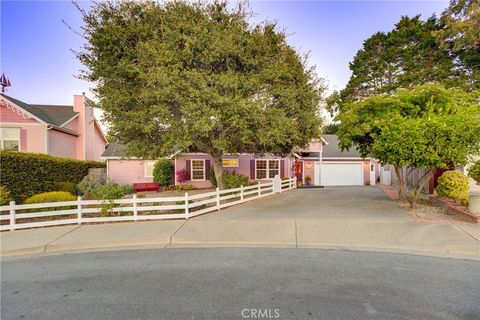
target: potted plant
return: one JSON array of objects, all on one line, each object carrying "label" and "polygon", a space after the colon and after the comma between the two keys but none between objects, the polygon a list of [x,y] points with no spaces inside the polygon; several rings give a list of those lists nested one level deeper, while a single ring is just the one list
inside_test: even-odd
[{"label": "potted plant", "polygon": [[312,178],[311,177],[307,175],[306,177],[305,175],[305,180],[307,185],[310,185],[311,183]]}]

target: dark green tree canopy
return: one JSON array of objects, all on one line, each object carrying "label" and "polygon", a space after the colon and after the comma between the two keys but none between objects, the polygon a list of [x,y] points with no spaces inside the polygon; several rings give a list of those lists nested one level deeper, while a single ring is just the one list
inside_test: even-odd
[{"label": "dark green tree canopy", "polygon": [[224,1],[211,3],[174,1],[165,3],[143,1],[109,2],[94,3],[91,10],[83,13],[84,24],[83,28],[87,44],[77,56],[85,66],[84,78],[97,84],[94,91],[98,99],[97,107],[103,110],[113,136],[126,145],[128,155],[156,159],[192,145],[218,159],[224,154],[241,152],[287,154],[295,147],[307,145],[312,138],[319,136],[321,124],[318,107],[323,89],[322,82],[316,78],[314,68],[307,66],[307,59],[287,43],[285,33],[279,31],[275,23],[249,24],[249,13],[242,4],[231,10]]},{"label": "dark green tree canopy", "polygon": [[[376,33],[366,40],[349,65],[352,74],[349,81],[344,89],[331,95],[327,101],[329,111],[333,114],[341,113],[346,110],[349,102],[358,101],[374,94],[391,94],[400,88],[409,88],[429,82],[438,82],[447,87],[459,87],[466,91],[480,89],[480,70],[473,63],[480,51],[476,50],[471,46],[463,46],[464,50],[455,50],[446,48],[449,46],[454,47],[452,37],[446,36],[452,33],[455,27],[458,33],[458,27],[449,22],[445,17],[449,15],[446,10],[442,19],[432,17],[423,22],[419,15],[411,18],[405,16],[400,19],[393,30],[387,33],[380,32]],[[467,40],[479,31],[473,28],[465,28]],[[457,24],[463,26],[467,20],[464,16],[456,15]],[[467,56],[468,52],[469,63],[458,55]]]}]

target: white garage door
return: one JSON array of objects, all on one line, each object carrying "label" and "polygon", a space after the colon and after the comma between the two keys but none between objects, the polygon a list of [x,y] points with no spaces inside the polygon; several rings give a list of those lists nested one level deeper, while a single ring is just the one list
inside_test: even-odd
[{"label": "white garage door", "polygon": [[[321,184],[324,186],[340,186],[359,185],[363,185],[363,167],[362,163],[323,163],[321,173]],[[319,165],[317,162],[316,167],[316,172],[319,172]]]}]

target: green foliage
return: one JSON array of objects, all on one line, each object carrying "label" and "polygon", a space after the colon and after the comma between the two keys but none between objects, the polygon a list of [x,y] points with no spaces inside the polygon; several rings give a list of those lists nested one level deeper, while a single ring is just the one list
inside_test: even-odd
[{"label": "green foliage", "polygon": [[4,205],[8,204],[11,200],[11,196],[9,190],[4,186],[0,186],[0,205]]},{"label": "green foliage", "polygon": [[104,185],[108,183],[108,179],[105,173],[95,170],[86,175],[77,186],[78,190],[83,194],[87,194],[96,188],[100,186]]},{"label": "green foliage", "polygon": [[9,189],[13,200],[20,202],[37,193],[51,191],[55,182],[69,181],[76,183],[80,182],[88,173],[88,168],[101,168],[105,167],[105,163],[93,161],[83,161],[66,158],[55,157],[43,154],[6,151],[0,151],[0,164],[1,162],[0,176],[1,184]]},{"label": "green foliage", "polygon": [[468,179],[462,172],[453,170],[444,172],[438,181],[437,191],[438,195],[447,197],[458,201],[464,205],[468,205],[469,191],[469,184]]},{"label": "green foliage", "polygon": [[349,65],[352,74],[345,88],[339,92],[334,92],[327,100],[328,110],[333,114],[346,112],[349,108],[349,103],[359,101],[372,95],[381,94],[391,94],[400,88],[409,88],[429,82],[438,82],[450,88],[459,87],[468,92],[480,88],[480,55],[479,30],[479,5],[470,0],[454,0],[450,9],[443,13],[442,18],[431,17],[425,21],[421,20],[419,15],[412,18],[402,16],[394,29],[386,33],[379,31],[366,40]]},{"label": "green foliage", "polygon": [[248,186],[249,184],[249,180],[247,176],[242,175],[238,174],[235,172],[224,172],[222,176],[223,183],[225,189],[231,189],[238,188],[242,186]]},{"label": "green foliage", "polygon": [[196,188],[194,186],[190,185],[171,185],[166,188],[167,191],[174,191],[172,190],[180,191],[184,191],[195,190]]},{"label": "green foliage", "polygon": [[72,201],[77,200],[75,196],[68,192],[59,191],[55,191],[53,192],[47,192],[34,195],[28,198],[24,201],[25,204],[44,203],[57,202]]},{"label": "green foliage", "polygon": [[[249,184],[249,180],[247,176],[242,175],[235,173],[237,172],[232,172],[224,171],[222,175],[222,177],[223,185],[225,189],[238,188],[243,185],[244,186],[248,186]],[[212,168],[210,175],[210,180],[212,184],[216,189],[217,186],[217,180],[215,174],[215,173]]]},{"label": "green foliage", "polygon": [[480,183],[480,160],[477,160],[473,166],[469,168],[469,173],[468,171],[469,176],[473,179],[478,183]]},{"label": "green foliage", "polygon": [[337,123],[331,123],[323,127],[323,133],[326,134],[336,134],[339,128],[339,124]]},{"label": "green foliage", "polygon": [[480,149],[480,107],[477,101],[478,97],[474,94],[468,94],[458,89],[445,89],[442,85],[426,84],[410,89],[400,89],[393,95],[376,95],[369,97],[358,103],[350,103],[349,110],[339,115],[341,125],[337,134],[340,140],[340,146],[345,149],[355,146],[363,157],[369,156],[378,160],[383,164],[390,164],[395,166],[400,184],[400,198],[405,199],[405,191],[406,179],[399,168],[406,166],[412,168],[421,168],[427,171],[425,178],[416,185],[412,194],[412,199],[416,198],[418,192],[428,180],[435,168],[444,168],[464,165],[471,154],[477,154]]},{"label": "green foliage", "polygon": [[76,194],[76,184],[72,182],[55,182],[53,186],[53,190],[56,191],[63,191],[68,192],[72,194]]},{"label": "green foliage", "polygon": [[110,200],[119,199],[123,198],[126,194],[133,193],[133,188],[129,185],[122,185],[111,183],[109,183],[104,185],[100,185],[94,188],[90,191],[90,195],[92,199],[103,200]]},{"label": "green foliage", "polygon": [[[308,66],[308,58],[286,42],[287,35],[271,22],[249,25],[250,14],[244,5],[230,6],[226,1],[206,2],[170,1],[164,2],[104,1],[93,3],[89,12],[83,12],[83,28],[86,44],[77,56],[86,68],[83,78],[97,85],[94,90],[101,98],[95,106],[103,111],[113,136],[126,146],[127,155],[153,159],[164,157],[191,146],[220,160],[223,154],[240,152],[257,153],[287,154],[295,147],[306,147],[312,138],[320,136],[321,119],[318,113],[318,106],[325,88],[323,82],[317,78],[314,68]],[[214,162],[214,166],[222,165],[218,162]]]},{"label": "green foliage", "polygon": [[167,159],[160,159],[155,163],[153,173],[154,181],[158,183],[162,186],[165,187],[171,184],[173,177],[174,171],[174,167],[171,161]]}]

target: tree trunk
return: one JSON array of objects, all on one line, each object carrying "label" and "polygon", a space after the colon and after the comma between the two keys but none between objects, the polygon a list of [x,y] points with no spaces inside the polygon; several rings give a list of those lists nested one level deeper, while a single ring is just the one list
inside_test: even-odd
[{"label": "tree trunk", "polygon": [[399,198],[401,201],[405,201],[407,199],[406,188],[406,178],[403,171],[402,167],[395,167],[395,171],[398,179],[399,187]]},{"label": "tree trunk", "polygon": [[412,208],[415,208],[420,194],[422,190],[430,180],[433,174],[433,170],[429,169],[427,169],[425,173],[417,182],[413,189],[410,200],[409,201]]},{"label": "tree trunk", "polygon": [[213,157],[213,164],[216,182],[217,182],[217,187],[221,190],[225,189],[224,188],[223,182],[222,179],[223,173],[223,169],[222,156],[216,156],[218,157]]}]

